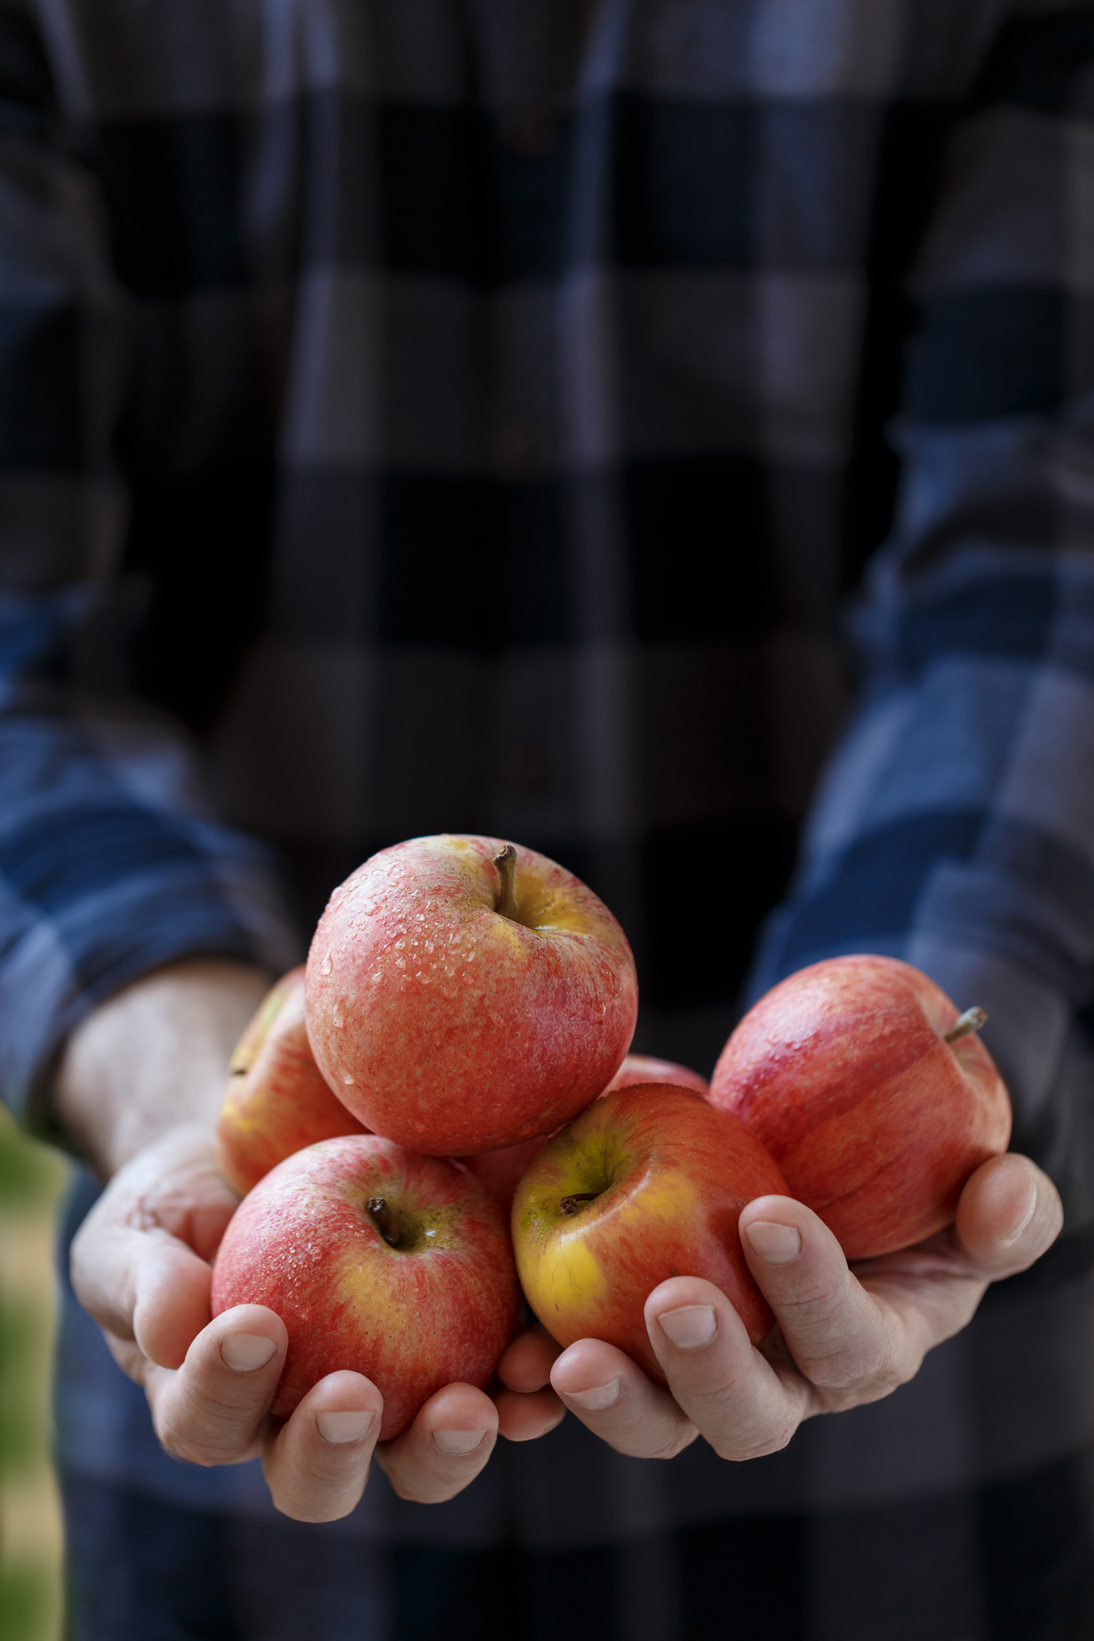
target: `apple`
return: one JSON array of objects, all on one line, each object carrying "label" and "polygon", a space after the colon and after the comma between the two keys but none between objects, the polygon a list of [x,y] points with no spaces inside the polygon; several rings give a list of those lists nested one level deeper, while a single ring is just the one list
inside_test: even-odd
[{"label": "apple", "polygon": [[620,1088],[646,1083],[668,1083],[691,1089],[703,1095],[709,1094],[709,1084],[707,1080],[683,1065],[654,1057],[630,1053],[625,1058],[621,1067],[604,1091],[605,1094]]},{"label": "apple", "polygon": [[[548,1136],[544,1135],[494,1152],[471,1154],[461,1160],[487,1187],[508,1214],[519,1181],[545,1143]],[[706,1094],[710,1088],[707,1081],[691,1070],[676,1063],[643,1055],[627,1054],[619,1070],[598,1099],[618,1088],[653,1082],[671,1083]]]},{"label": "apple", "polygon": [[366,1375],[384,1395],[380,1440],[400,1434],[432,1394],[453,1381],[485,1388],[513,1332],[520,1297],[503,1212],[474,1177],[451,1161],[414,1154],[388,1140],[367,1134],[327,1140],[291,1155],[266,1175],[242,1202],[229,1223],[216,1258],[212,1284],[213,1315],[244,1302],[267,1306],[283,1318],[289,1337],[287,1359],[270,1411],[286,1418],[315,1382],[331,1372],[348,1368]]},{"label": "apple", "polygon": [[623,931],[602,902],[571,873],[531,850],[486,837],[443,835],[413,839],[374,855],[335,891],[317,927],[306,964],[307,1033],[319,1068],[339,1097],[365,1127],[418,1151],[444,1156],[496,1150],[554,1130],[595,1098],[615,1074],[630,1044],[638,1008],[634,962]]},{"label": "apple", "polygon": [[302,966],[289,972],[270,990],[241,1037],[229,1063],[229,1079],[217,1129],[218,1162],[226,1180],[243,1196],[283,1158],[319,1140],[366,1131],[334,1095],[317,1067],[307,1039],[304,1016],[304,970]]},{"label": "apple", "polygon": [[473,1153],[459,1159],[465,1167],[479,1179],[507,1215],[519,1181],[547,1141],[548,1136],[542,1135],[493,1152]]},{"label": "apple", "polygon": [[749,1011],[729,1039],[712,1075],[711,1101],[738,1117],[763,1141],[783,1171],[791,1194],[810,1206],[834,1232],[849,1260],[902,1250],[951,1224],[962,1187],[977,1166],[1007,1148],[1012,1115],[1005,1085],[976,1031],[987,1016],[975,1008],[963,1015],[937,985],[913,966],[885,956],[855,955],[826,960],[799,971],[775,986]]},{"label": "apple", "polygon": [[642,1311],[647,1297],[659,1283],[675,1275],[700,1276],[716,1284],[732,1302],[755,1345],[764,1340],[775,1318],[747,1268],[738,1232],[739,1213],[750,1200],[768,1194],[788,1195],[782,1173],[761,1142],[740,1123],[696,1092],[663,1083],[624,1088],[606,1095],[546,1143],[518,1185],[512,1211],[512,1235],[519,1276],[529,1305],[548,1332],[563,1347],[588,1336],[621,1347],[653,1380],[666,1381],[650,1345]]}]

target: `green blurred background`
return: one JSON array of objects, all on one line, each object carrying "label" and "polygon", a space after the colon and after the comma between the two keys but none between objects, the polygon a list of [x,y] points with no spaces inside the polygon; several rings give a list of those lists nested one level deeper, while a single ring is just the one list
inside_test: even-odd
[{"label": "green blurred background", "polygon": [[50,1426],[49,1411],[50,1362],[55,1314],[55,1286],[52,1247],[56,1209],[66,1178],[66,1167],[59,1155],[27,1139],[0,1107],[0,1636],[5,1641],[60,1641],[62,1628],[61,1531],[55,1484],[49,1461]]}]

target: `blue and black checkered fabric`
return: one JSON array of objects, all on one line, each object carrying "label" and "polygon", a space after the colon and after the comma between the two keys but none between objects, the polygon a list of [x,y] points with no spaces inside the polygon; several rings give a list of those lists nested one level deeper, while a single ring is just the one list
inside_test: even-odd
[{"label": "blue and black checkered fabric", "polygon": [[[639,1045],[709,1068],[731,1021],[759,921],[784,895],[811,789],[842,719],[853,712],[808,826],[804,863],[762,949],[760,983],[822,955],[867,947],[919,962],[963,1005],[978,1002],[1017,1099],[1017,1135],[1060,1179],[1074,1233],[1061,1256],[932,1360],[917,1386],[814,1437],[809,1499],[847,1501],[1039,1463],[1094,1435],[1094,1379],[1078,1353],[1093,1333],[1094,1123],[1090,1026],[1094,907],[1094,6],[1031,0],[29,0],[0,7],[0,1072],[18,1106],[81,1011],[152,964],[199,951],[283,964],[308,921],[333,883],[374,847],[421,831],[472,829],[518,838],[570,864],[604,894],[634,939],[644,996]],[[841,601],[856,588],[856,661],[841,638]],[[713,1481],[696,1510],[723,1510]]]},{"label": "blue and black checkered fabric", "polygon": [[946,1495],[809,1517],[800,1513],[694,1523],[618,1545],[572,1543],[551,1549],[511,1545],[457,1551],[423,1545],[365,1546],[337,1530],[281,1520],[257,1522],[165,1504],[123,1489],[73,1477],[65,1487],[74,1591],[72,1641],[143,1641],[150,1635],[218,1641],[295,1641],[302,1634],[331,1641],[557,1641],[709,1641],[972,1641],[1083,1641],[1094,1626],[1094,1554],[1089,1526],[1092,1497],[1090,1455],[1057,1460],[1021,1478]]}]

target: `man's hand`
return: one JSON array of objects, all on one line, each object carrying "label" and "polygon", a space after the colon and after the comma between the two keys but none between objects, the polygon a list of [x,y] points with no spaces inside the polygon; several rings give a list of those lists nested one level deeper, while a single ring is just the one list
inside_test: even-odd
[{"label": "man's hand", "polygon": [[989,1282],[1023,1271],[1046,1251],[1062,1228],[1062,1209],[1053,1183],[1025,1157],[1010,1155],[993,1158],[974,1173],[964,1189],[953,1228],[914,1249],[848,1266],[837,1241],[815,1214],[793,1199],[769,1195],[747,1205],[739,1224],[748,1264],[777,1316],[778,1326],[761,1350],[752,1347],[736,1311],[716,1287],[698,1278],[681,1277],[662,1283],[647,1298],[645,1317],[651,1345],[668,1379],[668,1391],[652,1383],[625,1354],[597,1340],[581,1340],[562,1352],[544,1336],[512,1346],[500,1369],[502,1378],[528,1391],[549,1381],[567,1407],[608,1444],[629,1456],[671,1458],[701,1434],[721,1457],[740,1461],[784,1448],[804,1419],[878,1400],[915,1376],[927,1351],[968,1324]]},{"label": "man's hand", "polygon": [[278,1315],[263,1306],[239,1306],[210,1321],[211,1261],[238,1199],[218,1174],[207,1130],[179,1128],[145,1149],[120,1170],[83,1224],[73,1245],[73,1279],[78,1298],[103,1329],[119,1365],[146,1390],[158,1439],[176,1457],[202,1465],[233,1464],[261,1454],[274,1505],[296,1520],[334,1520],[353,1509],[362,1494],[374,1453],[400,1495],[424,1502],[444,1501],[463,1489],[487,1463],[500,1429],[520,1440],[557,1424],[564,1410],[550,1391],[526,1399],[503,1393],[502,1408],[470,1385],[451,1385],[433,1395],[405,1435],[376,1448],[383,1402],[378,1388],[357,1372],[331,1373],[312,1389],[285,1423],[268,1414],[284,1362],[288,1335]]},{"label": "man's hand", "polygon": [[216,1169],[212,1135],[230,1051],[264,991],[267,978],[231,964],[194,962],[151,976],[107,1004],[74,1035],[59,1080],[59,1110],[103,1174],[113,1176],[73,1243],[72,1272],[76,1296],[100,1325],[121,1368],[145,1388],[158,1437],[170,1453],[201,1465],[232,1464],[261,1454],[274,1503],[288,1516],[307,1521],[335,1520],[352,1510],[361,1496],[374,1453],[399,1495],[428,1503],[452,1498],[485,1466],[499,1433],[528,1440],[557,1425],[565,1412],[555,1393],[539,1385],[501,1391],[496,1401],[469,1385],[451,1385],[435,1394],[402,1436],[377,1448],[383,1397],[369,1379],[348,1370],[331,1374],[314,1387],[284,1423],[268,1414],[288,1348],[284,1323],[264,1306],[241,1306],[210,1320],[211,1262],[238,1200]]}]

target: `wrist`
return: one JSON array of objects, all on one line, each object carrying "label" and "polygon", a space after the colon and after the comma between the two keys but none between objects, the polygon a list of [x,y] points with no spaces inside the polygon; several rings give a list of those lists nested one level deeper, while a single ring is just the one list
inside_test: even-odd
[{"label": "wrist", "polygon": [[222,1101],[228,1060],[238,1039],[269,986],[270,976],[257,968],[220,958],[186,959],[141,978],[98,1006],[73,1032],[62,1056],[55,1084],[55,1106],[60,1119],[97,1171],[108,1177],[145,1146],[176,1129],[213,1130]]}]

